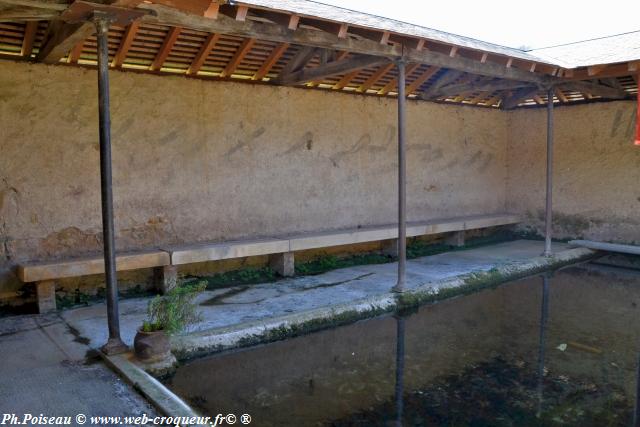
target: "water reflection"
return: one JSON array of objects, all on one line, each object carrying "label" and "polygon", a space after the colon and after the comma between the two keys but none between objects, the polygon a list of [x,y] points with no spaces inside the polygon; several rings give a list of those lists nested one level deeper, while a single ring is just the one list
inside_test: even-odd
[{"label": "water reflection", "polygon": [[631,343],[640,343],[640,327],[637,310],[640,303],[640,280],[637,275],[627,276],[585,268],[570,268],[549,276],[537,276],[474,294],[423,307],[414,315],[378,318],[297,338],[193,361],[181,367],[167,383],[175,391],[204,413],[250,413],[256,426],[319,426],[514,425],[637,426],[639,366],[638,349]]}]

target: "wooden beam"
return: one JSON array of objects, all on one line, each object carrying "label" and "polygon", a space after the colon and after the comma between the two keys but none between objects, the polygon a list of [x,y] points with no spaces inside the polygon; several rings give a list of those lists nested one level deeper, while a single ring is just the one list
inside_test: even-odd
[{"label": "wooden beam", "polygon": [[420,94],[420,98],[426,100],[432,100],[434,95],[437,94],[442,87],[452,84],[452,83],[463,75],[463,73],[459,71],[455,70],[448,70],[445,74],[439,77],[432,85],[427,88]]},{"label": "wooden beam", "polygon": [[[56,10],[45,9],[17,6],[9,6],[8,8],[4,9],[0,7],[0,22],[27,21],[51,20],[56,19],[60,16],[60,12]],[[0,6],[2,6],[1,1]]]},{"label": "wooden beam", "polygon": [[237,7],[235,18],[236,21],[244,22],[248,13],[250,7],[241,5]]},{"label": "wooden beam", "polygon": [[127,56],[129,50],[137,33],[139,26],[139,21],[134,21],[127,27],[117,51],[112,61],[112,67],[117,68],[121,68]]},{"label": "wooden beam", "polygon": [[257,39],[249,38],[244,40],[230,61],[220,75],[220,77],[227,77],[232,75],[245,57],[247,53],[251,50]]},{"label": "wooden beam", "polygon": [[303,68],[315,55],[317,51],[316,48],[308,46],[302,46],[298,51],[289,61],[280,72],[280,76],[285,76],[290,74]]},{"label": "wooden beam", "polygon": [[282,56],[286,52],[290,45],[287,43],[279,43],[273,50],[269,56],[252,78],[252,80],[262,80],[269,72]]},{"label": "wooden beam", "polygon": [[288,75],[280,75],[276,83],[291,85],[303,83],[314,80],[321,79],[336,75],[347,74],[354,72],[358,72],[363,68],[380,64],[388,60],[373,56],[357,56],[352,58],[332,62],[316,67],[308,69],[303,69],[292,73]]},{"label": "wooden beam", "polygon": [[138,7],[148,10],[153,10],[156,15],[146,15],[141,18],[144,22],[160,24],[181,26],[195,30],[227,34],[235,36],[255,38],[262,40],[282,43],[285,42],[328,49],[343,50],[366,55],[373,55],[393,59],[404,57],[408,62],[428,64],[486,76],[541,83],[552,83],[557,80],[545,76],[511,67],[507,68],[500,64],[488,62],[483,64],[476,60],[459,56],[451,57],[449,55],[429,50],[419,50],[397,45],[388,45],[365,39],[341,38],[336,34],[304,28],[300,28],[296,31],[292,31],[281,25],[252,21],[240,22],[222,15],[217,20],[213,20],[165,7],[161,5],[143,3]]},{"label": "wooden beam", "polygon": [[363,93],[367,91],[371,87],[376,84],[376,82],[394,68],[394,63],[390,62],[391,63],[381,65],[378,70],[375,71],[370,78],[365,81],[357,90],[358,92]]},{"label": "wooden beam", "polygon": [[501,105],[501,109],[512,109],[522,102],[533,97],[541,90],[537,87],[524,87],[517,90],[510,96],[504,99]]},{"label": "wooden beam", "polygon": [[407,86],[406,90],[407,94],[411,94],[417,90],[428,80],[440,70],[440,68],[431,66]]},{"label": "wooden beam", "polygon": [[71,64],[77,64],[78,61],[80,57],[84,47],[84,40],[80,42],[71,50],[67,59],[67,62]]},{"label": "wooden beam", "polygon": [[28,21],[25,26],[25,34],[23,40],[21,51],[21,56],[26,57],[30,57],[32,53],[33,48],[33,44],[37,30],[38,26],[38,21]]},{"label": "wooden beam", "polygon": [[607,65],[605,64],[601,64],[603,65],[596,65],[587,67],[587,72],[588,76],[595,76],[597,75],[605,69],[606,69]]},{"label": "wooden beam", "polygon": [[205,11],[203,15],[205,17],[211,19],[217,19],[219,12],[219,8],[220,4],[215,0],[214,0]]},{"label": "wooden beam", "polygon": [[556,96],[559,100],[560,102],[564,103],[568,102],[568,99],[564,94],[561,88],[557,87],[555,87],[554,90],[554,92]]},{"label": "wooden beam", "polygon": [[344,39],[347,37],[348,29],[349,28],[348,25],[343,23],[343,24],[340,25],[337,35],[339,39]]},{"label": "wooden beam", "polygon": [[196,75],[199,71],[220,38],[220,34],[209,34],[209,35],[203,44],[198,53],[195,57],[187,71],[187,75]]},{"label": "wooden beam", "polygon": [[487,92],[492,92],[504,90],[511,90],[523,87],[531,87],[531,83],[506,80],[500,80],[496,81],[476,81],[447,85],[440,88],[431,96],[431,99],[436,99],[440,97],[456,95],[472,91]]},{"label": "wooden beam", "polygon": [[[398,79],[399,78],[395,77],[389,81],[386,85],[377,92],[380,95],[385,95],[397,88]],[[416,69],[420,67],[420,64],[411,64],[406,67],[405,77],[409,77]],[[410,94],[410,91],[406,91],[407,94]]]},{"label": "wooden beam", "polygon": [[90,22],[84,22],[76,24],[70,24],[60,21],[51,21],[46,33],[42,44],[37,56],[38,61],[46,63],[56,63],[66,56],[69,51],[79,43],[83,41],[95,32],[95,25]]},{"label": "wooden beam", "polygon": [[362,71],[359,69],[345,74],[341,79],[332,86],[332,89],[336,90],[340,90],[349,85],[349,83]]},{"label": "wooden beam", "polygon": [[300,19],[300,16],[295,14],[294,14],[290,16],[289,23],[288,21],[287,28],[290,30],[296,30],[298,27]]},{"label": "wooden beam", "polygon": [[151,71],[157,71],[161,69],[163,65],[170,53],[181,32],[181,27],[171,27],[166,36],[161,47],[156,56],[150,68]]}]

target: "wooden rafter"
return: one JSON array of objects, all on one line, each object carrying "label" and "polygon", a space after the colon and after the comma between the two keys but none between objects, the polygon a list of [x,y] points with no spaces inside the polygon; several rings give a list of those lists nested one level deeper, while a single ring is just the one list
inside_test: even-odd
[{"label": "wooden rafter", "polygon": [[453,83],[462,76],[462,72],[454,70],[449,70],[441,76],[434,83],[423,91],[420,95],[422,99],[429,100],[434,99],[433,96],[443,87]]},{"label": "wooden rafter", "polygon": [[269,56],[252,78],[252,80],[262,80],[269,72],[282,56],[286,52],[290,45],[287,43],[279,43],[273,50]]},{"label": "wooden rafter", "polygon": [[305,46],[300,48],[296,54],[290,59],[281,71],[278,79],[282,78],[295,72],[305,67],[310,60],[314,57],[317,51],[316,48]]},{"label": "wooden rafter", "polygon": [[332,89],[339,90],[340,90],[349,85],[350,82],[359,74],[360,74],[361,70],[356,70],[345,74],[341,79],[332,86]]},{"label": "wooden rafter", "polygon": [[412,82],[408,84],[406,90],[407,94],[410,94],[416,91],[428,80],[440,70],[438,67],[430,67],[425,71]]},{"label": "wooden rafter", "polygon": [[139,28],[139,21],[134,21],[126,28],[125,32],[117,51],[112,61],[112,66],[115,68],[121,68],[126,58],[130,48],[136,36],[137,32]]},{"label": "wooden rafter", "polygon": [[179,36],[182,29],[181,27],[172,27],[167,34],[159,51],[150,67],[150,70],[155,71],[160,70],[165,62]]},{"label": "wooden rafter", "polygon": [[195,75],[199,72],[201,68],[213,49],[220,38],[220,34],[209,34],[199,51],[193,60],[187,71],[187,75]]},{"label": "wooden rafter", "polygon": [[554,92],[556,96],[560,101],[560,102],[564,103],[568,102],[568,100],[566,96],[564,94],[561,88],[555,87],[554,90]]},{"label": "wooden rafter", "polygon": [[387,59],[371,56],[365,56],[363,55],[337,61],[333,61],[317,67],[299,70],[290,74],[278,77],[278,83],[293,85],[307,82],[319,79],[323,79],[331,76],[340,75],[347,73],[358,72],[363,68],[377,65],[383,62],[387,62]]},{"label": "wooden rafter", "polygon": [[22,44],[21,51],[21,56],[26,57],[30,57],[32,53],[34,41],[38,26],[38,21],[28,21],[25,26],[25,32]]},{"label": "wooden rafter", "polygon": [[486,76],[541,83],[550,83],[555,80],[551,77],[518,69],[514,67],[507,68],[500,64],[489,62],[482,64],[477,60],[458,55],[454,57],[433,50],[419,50],[396,44],[382,44],[378,41],[365,39],[341,38],[336,34],[304,28],[292,32],[283,26],[264,22],[240,21],[221,15],[215,20],[183,12],[160,5],[143,3],[138,7],[154,11],[155,15],[146,15],[141,18],[144,22],[177,25],[197,30],[251,38],[280,43],[284,42],[333,50],[346,50],[356,54],[381,56],[392,60],[403,56],[408,62],[428,64]]},{"label": "wooden rafter", "polygon": [[82,53],[84,46],[84,40],[80,42],[71,50],[67,59],[67,62],[73,64],[77,64],[80,57]]},{"label": "wooden rafter", "polygon": [[371,77],[366,80],[356,91],[363,93],[373,86],[384,76],[396,66],[392,62],[382,65],[373,73]]},{"label": "wooden rafter", "polygon": [[531,84],[517,81],[499,80],[497,81],[482,79],[472,81],[447,85],[439,88],[431,97],[436,98],[443,96],[448,96],[457,95],[471,91],[490,92],[517,89],[523,87],[530,87]]},{"label": "wooden rafter", "polygon": [[584,81],[570,81],[560,84],[563,89],[572,90],[583,93],[587,92],[594,95],[612,99],[622,99],[630,97],[631,95],[622,89],[617,87],[612,87],[592,82]]},{"label": "wooden rafter", "polygon": [[[394,90],[397,89],[398,80],[397,77],[392,78],[386,85],[377,92],[380,95],[385,95]],[[407,77],[411,75],[416,69],[420,67],[420,64],[409,64],[406,68],[405,76]],[[407,94],[410,94],[412,92],[407,91]]]},{"label": "wooden rafter", "polygon": [[257,40],[253,38],[249,38],[244,40],[234,55],[220,75],[222,77],[227,77],[232,75],[243,60],[247,54],[253,47],[256,41]]}]

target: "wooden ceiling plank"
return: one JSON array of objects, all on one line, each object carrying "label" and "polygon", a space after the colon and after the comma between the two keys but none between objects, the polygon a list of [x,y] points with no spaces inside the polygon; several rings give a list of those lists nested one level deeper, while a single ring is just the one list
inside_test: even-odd
[{"label": "wooden ceiling plank", "polygon": [[222,72],[220,76],[223,77],[228,77],[232,75],[243,60],[247,54],[252,48],[256,41],[256,38],[249,38],[244,40],[230,61]]},{"label": "wooden ceiling plank", "polygon": [[127,56],[129,50],[135,38],[139,28],[139,21],[134,21],[127,27],[123,36],[122,40],[114,57],[111,65],[115,68],[121,68]]},{"label": "wooden ceiling plank", "polygon": [[221,36],[218,34],[209,34],[207,38],[198,52],[195,57],[187,71],[187,75],[196,75],[199,71],[215,46]]},{"label": "wooden ceiling plank", "polygon": [[269,72],[282,56],[290,46],[289,43],[281,43],[276,46],[257,72],[256,72],[252,78],[252,80],[262,80]]},{"label": "wooden ceiling plank", "polygon": [[374,72],[372,76],[363,83],[357,90],[358,92],[363,93],[373,86],[385,75],[394,68],[395,65],[392,63],[387,63],[389,64],[384,64],[379,67],[379,69]]},{"label": "wooden ceiling plank", "polygon": [[21,51],[21,56],[25,57],[27,58],[31,56],[33,49],[33,45],[38,26],[38,21],[28,21],[25,25],[25,32],[22,44]]},{"label": "wooden ceiling plank", "polygon": [[161,69],[163,65],[170,53],[181,32],[182,27],[171,27],[166,36],[161,47],[156,56],[150,68],[151,71],[157,71]]}]

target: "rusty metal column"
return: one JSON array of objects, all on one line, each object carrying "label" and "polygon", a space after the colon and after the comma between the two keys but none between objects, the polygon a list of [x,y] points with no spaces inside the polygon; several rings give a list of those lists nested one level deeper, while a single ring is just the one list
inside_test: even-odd
[{"label": "rusty metal column", "polygon": [[404,292],[406,272],[406,174],[406,144],[405,140],[406,130],[406,87],[405,62],[402,60],[397,63],[398,75],[398,179],[398,276],[397,283],[393,289],[394,292]]},{"label": "rusty metal column", "polygon": [[553,148],[554,136],[553,132],[554,122],[553,109],[554,111],[553,101],[554,93],[553,88],[549,88],[547,95],[547,145],[546,168],[546,195],[545,218],[545,246],[543,255],[548,257],[552,255],[551,245],[552,225],[552,204],[553,182]]},{"label": "rusty metal column", "polygon": [[108,30],[111,20],[108,14],[95,12],[93,18],[97,29],[99,112],[100,158],[101,188],[101,197],[105,270],[107,293],[107,309],[109,336],[107,343],[102,347],[102,351],[107,354],[115,354],[128,350],[120,336],[117,280],[116,273],[113,205],[112,184],[112,172],[110,122],[110,104],[108,68],[109,64],[108,49]]}]

